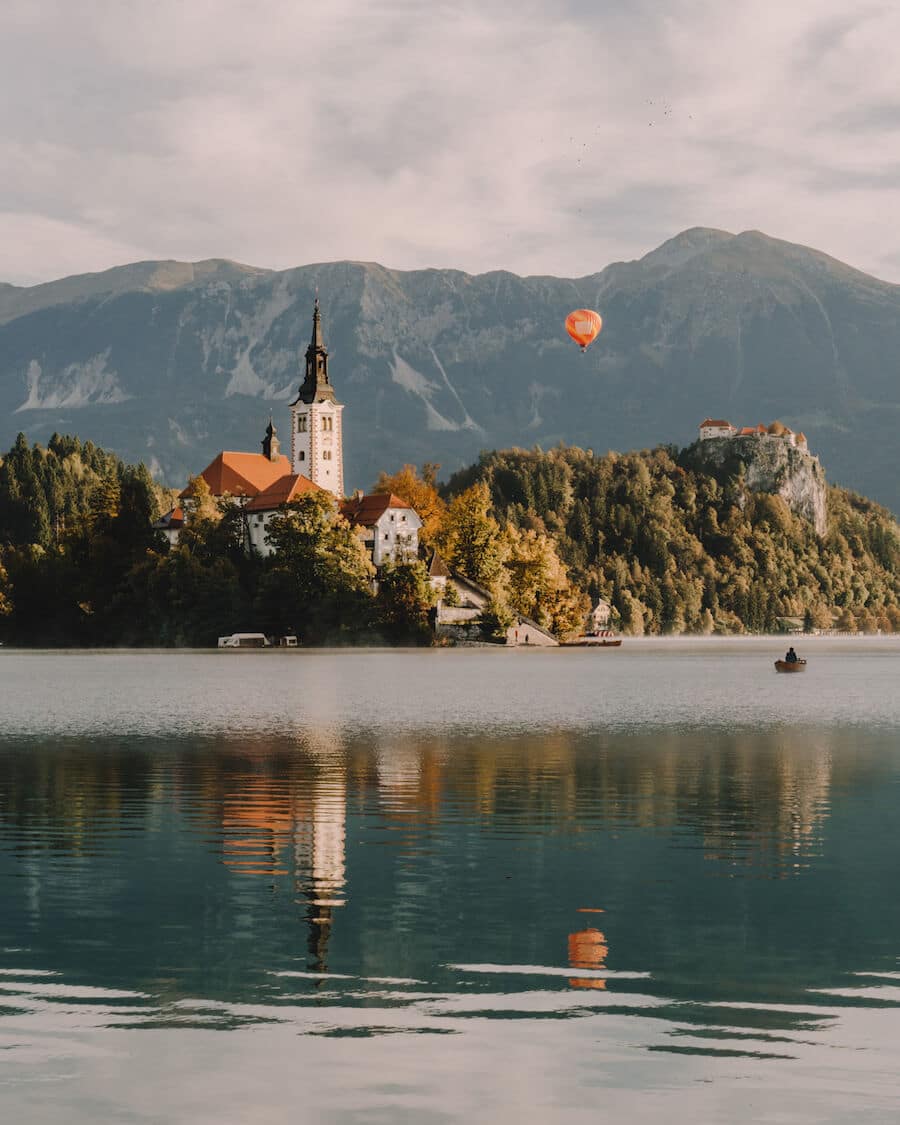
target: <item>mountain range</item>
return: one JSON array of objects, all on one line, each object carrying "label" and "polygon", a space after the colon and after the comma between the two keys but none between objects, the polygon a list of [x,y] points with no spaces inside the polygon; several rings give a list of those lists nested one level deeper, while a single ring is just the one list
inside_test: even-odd
[{"label": "mountain range", "polygon": [[[25,288],[0,283],[0,447],[8,447],[18,431],[43,442],[55,431],[92,439],[130,460],[142,460],[167,484],[180,485],[222,449],[258,449],[271,413],[286,448],[288,407],[299,387],[316,289],[321,299],[331,378],[344,411],[345,477],[348,488],[371,486],[380,469],[394,470],[405,462],[440,462],[442,477],[470,462],[484,449],[569,443],[602,452],[693,441],[703,417],[724,417],[739,426],[779,420],[806,433],[811,451],[820,455],[832,481],[865,493],[900,513],[897,428],[900,418],[900,287],[875,279],[817,251],[751,231],[737,234],[699,227],[685,231],[636,261],[615,263],[579,279],[433,269],[401,272],[372,263],[344,261],[273,271],[222,260],[144,262]],[[584,355],[564,333],[563,320],[574,307],[596,308],[605,319],[602,334]]]}]

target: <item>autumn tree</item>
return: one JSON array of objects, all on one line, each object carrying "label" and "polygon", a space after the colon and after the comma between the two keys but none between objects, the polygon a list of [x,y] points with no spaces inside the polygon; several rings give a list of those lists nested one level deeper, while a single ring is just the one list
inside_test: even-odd
[{"label": "autumn tree", "polygon": [[372,491],[381,494],[394,494],[409,503],[422,520],[423,525],[419,533],[420,541],[426,545],[433,542],[440,527],[446,508],[446,504],[439,494],[436,485],[436,473],[440,466],[432,463],[425,463],[421,477],[416,467],[410,464],[405,464],[402,469],[393,474],[381,473]]},{"label": "autumn tree", "polygon": [[477,483],[453,498],[445,514],[438,539],[438,545],[451,566],[473,581],[491,590],[502,588],[504,576],[505,545],[500,534],[500,526],[492,513],[490,490],[485,483]]},{"label": "autumn tree", "polygon": [[507,603],[519,614],[529,617],[558,635],[570,634],[582,629],[589,607],[589,600],[584,593],[573,588],[569,583],[566,568],[559,558],[552,539],[547,535],[530,529],[523,530],[511,525],[504,531],[505,555],[505,568],[509,576],[505,586]]}]

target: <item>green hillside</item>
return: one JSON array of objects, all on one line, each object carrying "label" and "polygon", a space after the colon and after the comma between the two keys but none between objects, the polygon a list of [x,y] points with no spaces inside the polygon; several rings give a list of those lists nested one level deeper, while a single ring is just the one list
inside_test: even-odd
[{"label": "green hillside", "polygon": [[900,529],[888,510],[856,494],[834,486],[827,489],[827,532],[820,538],[807,518],[794,514],[782,496],[748,489],[744,464],[734,461],[718,472],[706,466],[696,447],[680,451],[673,447],[599,456],[578,448],[560,447],[547,452],[514,449],[483,454],[476,465],[452,477],[447,492],[457,494],[479,481],[488,485],[499,522],[550,533],[575,585],[611,601],[624,630],[634,633],[723,632],[766,632],[778,629],[784,617],[804,618],[808,627],[900,631]]}]

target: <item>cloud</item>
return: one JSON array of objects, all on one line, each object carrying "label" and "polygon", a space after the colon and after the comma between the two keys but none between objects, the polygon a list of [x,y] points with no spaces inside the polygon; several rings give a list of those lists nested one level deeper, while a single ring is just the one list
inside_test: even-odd
[{"label": "cloud", "polygon": [[894,232],[900,210],[894,46],[900,35],[900,10],[883,3],[849,11],[835,0],[719,4],[711,0],[670,0],[669,4],[528,0],[514,8],[497,0],[387,0],[378,6],[347,0],[312,7],[287,0],[122,0],[114,6],[100,0],[8,0],[0,11],[0,214],[0,278],[25,281],[108,267],[135,257],[232,258],[275,268],[347,257],[407,268],[433,265],[575,275],[595,272],[613,259],[636,257],[686,226],[754,229],[819,247],[863,269],[900,281]]}]

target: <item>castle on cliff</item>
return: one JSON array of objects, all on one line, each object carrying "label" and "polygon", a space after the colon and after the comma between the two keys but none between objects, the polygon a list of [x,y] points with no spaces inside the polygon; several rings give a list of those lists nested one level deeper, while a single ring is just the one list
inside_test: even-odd
[{"label": "castle on cliff", "polygon": [[726,420],[705,418],[699,425],[699,437],[701,441],[716,439],[727,439],[764,436],[764,435],[780,437],[789,445],[809,454],[806,436],[801,432],[795,433],[779,421],[774,421],[768,426],[763,425],[736,427]]}]

